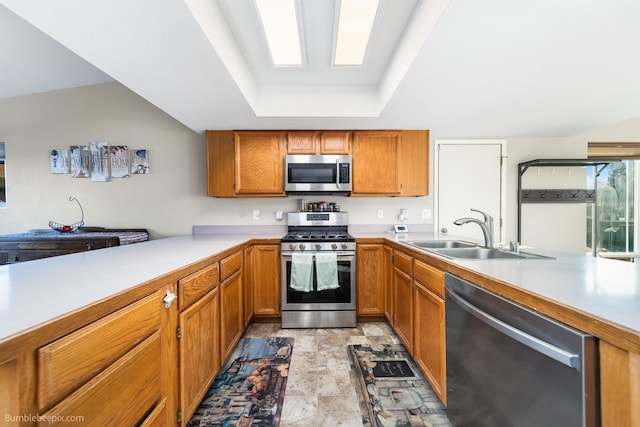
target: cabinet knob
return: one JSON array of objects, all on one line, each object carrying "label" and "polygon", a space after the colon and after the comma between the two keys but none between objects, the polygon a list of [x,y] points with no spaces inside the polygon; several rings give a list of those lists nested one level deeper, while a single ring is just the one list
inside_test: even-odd
[{"label": "cabinet knob", "polygon": [[86,245],[86,249],[89,250],[93,250],[94,248],[94,244],[92,243],[87,243]]},{"label": "cabinet knob", "polygon": [[176,295],[168,290],[167,289],[164,299],[163,298],[165,308],[169,308],[170,307],[173,300],[177,299],[177,295]]}]

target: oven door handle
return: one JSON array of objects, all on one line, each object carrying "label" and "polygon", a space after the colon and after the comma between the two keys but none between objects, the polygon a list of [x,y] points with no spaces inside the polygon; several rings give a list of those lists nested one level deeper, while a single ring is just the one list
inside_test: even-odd
[{"label": "oven door handle", "polygon": [[[355,252],[339,252],[337,256],[337,260],[340,261],[348,261],[352,260],[355,256]],[[292,259],[292,253],[283,253],[280,255],[284,258]],[[315,253],[313,253],[314,257],[313,258],[315,262]]]}]

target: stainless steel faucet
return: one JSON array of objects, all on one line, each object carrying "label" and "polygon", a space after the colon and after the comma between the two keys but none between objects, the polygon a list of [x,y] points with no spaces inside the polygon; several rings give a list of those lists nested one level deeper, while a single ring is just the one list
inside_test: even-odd
[{"label": "stainless steel faucet", "polygon": [[460,218],[454,221],[454,225],[461,225],[472,222],[478,224],[481,228],[484,236],[485,242],[485,247],[490,248],[494,248],[493,234],[494,230],[493,217],[479,210],[475,209],[469,209],[472,211],[477,212],[482,214],[484,218],[484,221],[475,218],[467,217]]}]

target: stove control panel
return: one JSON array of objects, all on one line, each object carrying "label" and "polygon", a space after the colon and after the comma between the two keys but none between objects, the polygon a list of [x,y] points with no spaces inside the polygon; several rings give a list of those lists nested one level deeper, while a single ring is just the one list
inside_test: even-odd
[{"label": "stove control panel", "polygon": [[281,244],[281,249],[288,252],[293,251],[355,251],[356,247],[356,242],[311,242],[301,243],[285,242]]}]

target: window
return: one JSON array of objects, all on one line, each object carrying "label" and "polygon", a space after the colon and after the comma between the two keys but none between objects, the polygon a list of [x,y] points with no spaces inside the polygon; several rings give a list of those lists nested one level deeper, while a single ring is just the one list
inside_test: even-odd
[{"label": "window", "polygon": [[[640,144],[598,143],[600,144],[589,144],[589,157],[606,158],[620,160],[611,163],[598,174],[591,170],[589,179],[597,181],[597,199],[595,205],[589,203],[587,214],[587,247],[591,249],[595,243],[597,253],[602,256],[640,262],[640,256],[639,229],[634,226],[640,222],[639,216],[640,190],[638,183],[640,175]],[[597,219],[597,224],[593,220],[594,208]]]},{"label": "window", "polygon": [[5,149],[4,142],[0,142],[0,207],[6,206],[6,186],[5,175],[6,177],[5,170]]}]

